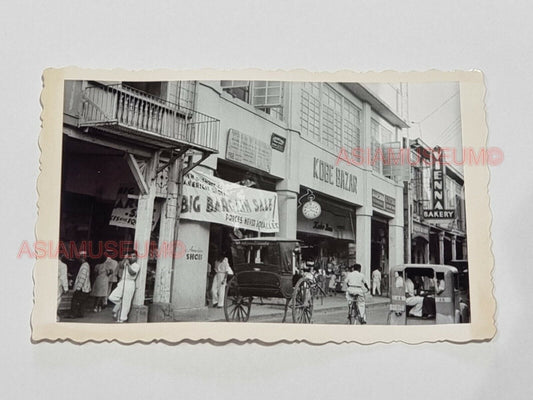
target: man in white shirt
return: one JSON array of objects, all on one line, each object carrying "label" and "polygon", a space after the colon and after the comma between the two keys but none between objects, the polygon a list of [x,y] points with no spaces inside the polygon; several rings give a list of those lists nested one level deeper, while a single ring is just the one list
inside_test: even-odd
[{"label": "man in white shirt", "polygon": [[422,317],[423,313],[422,312],[424,297],[415,295],[415,288],[413,282],[408,275],[405,281],[405,285],[406,305],[408,306],[412,306],[411,311],[410,309],[409,315],[418,317]]},{"label": "man in white shirt", "polygon": [[121,281],[117,285],[117,286],[109,296],[109,300],[115,304],[113,311],[113,316],[117,318],[117,322],[122,323],[127,321],[133,298],[135,291],[135,283],[140,267],[137,261],[137,252],[134,250],[125,257],[124,268]]},{"label": "man in white shirt", "polygon": [[348,309],[350,314],[350,308],[353,301],[355,301],[358,308],[361,319],[360,322],[362,324],[366,324],[365,298],[364,295],[366,293],[370,290],[367,282],[365,276],[361,272],[361,264],[355,264],[352,271],[347,274],[345,279],[346,289],[346,296],[348,303]]}]

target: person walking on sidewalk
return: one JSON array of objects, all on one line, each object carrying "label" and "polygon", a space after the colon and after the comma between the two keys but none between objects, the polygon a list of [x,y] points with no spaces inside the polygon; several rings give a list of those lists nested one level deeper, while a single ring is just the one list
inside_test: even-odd
[{"label": "person walking on sidewalk", "polygon": [[226,258],[222,252],[215,261],[214,266],[214,270],[215,274],[213,280],[212,288],[211,290],[213,307],[223,308],[224,303],[225,289],[227,282],[228,275],[233,275],[233,272],[229,264],[227,257]]},{"label": "person walking on sidewalk", "polygon": [[90,267],[86,259],[87,253],[84,251],[80,251],[79,258],[81,265],[74,284],[74,293],[72,298],[70,318],[83,318],[84,309],[86,304],[86,301],[91,291],[90,274]]},{"label": "person walking on sidewalk", "polygon": [[109,301],[115,304],[113,311],[113,315],[117,320],[117,322],[122,323],[127,321],[135,291],[135,283],[140,267],[137,261],[137,252],[134,250],[127,255],[123,264],[124,268],[121,281],[117,285],[117,286],[109,296]]},{"label": "person walking on sidewalk", "polygon": [[372,273],[372,296],[376,295],[376,291],[381,297],[381,277],[382,279],[381,272],[381,268],[377,267]]}]

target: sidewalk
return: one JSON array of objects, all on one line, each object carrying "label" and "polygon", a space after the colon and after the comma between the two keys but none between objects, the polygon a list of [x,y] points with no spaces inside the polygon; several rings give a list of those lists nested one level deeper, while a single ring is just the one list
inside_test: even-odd
[{"label": "sidewalk", "polygon": [[[275,301],[281,304],[261,304],[261,299],[255,297],[251,307],[250,314],[251,318],[259,316],[262,317],[267,317],[279,315],[280,323],[282,319],[284,311],[284,300],[278,299],[264,299],[264,303],[272,303]],[[337,293],[337,295],[332,297],[325,297],[314,300],[313,312],[341,309],[347,308],[347,301],[344,293]],[[374,307],[385,304],[389,304],[390,300],[386,297],[377,296],[369,297],[366,298],[366,308],[371,309]],[[217,321],[225,321],[225,318],[223,308],[213,308],[211,306],[208,310],[208,321],[212,322]],[[286,319],[291,320],[291,309],[289,308]]]},{"label": "sidewalk", "polygon": [[[285,303],[284,299],[263,299],[264,304],[261,304],[261,298],[254,298],[251,308],[250,317],[268,317],[279,316],[279,322],[282,321]],[[61,318],[61,322],[96,323],[115,323],[112,316],[112,303],[106,308],[97,314],[91,310],[86,310],[83,318],[71,319]],[[343,309],[347,308],[347,302],[344,293],[337,293],[337,295],[332,297],[325,297],[314,300],[314,312]],[[207,320],[197,321],[202,322],[206,321],[211,322],[225,322],[225,318],[223,308],[216,308],[208,307],[208,313]],[[379,296],[369,297],[366,298],[366,304],[367,310],[377,306],[390,303],[389,298]],[[287,319],[292,320],[290,307],[287,313]]]}]

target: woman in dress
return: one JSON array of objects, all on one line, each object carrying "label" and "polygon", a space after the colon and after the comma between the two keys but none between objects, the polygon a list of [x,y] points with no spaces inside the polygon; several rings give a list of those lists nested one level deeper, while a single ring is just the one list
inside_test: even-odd
[{"label": "woman in dress", "polygon": [[95,274],[96,276],[91,295],[96,298],[94,312],[100,312],[105,304],[108,295],[109,283],[109,277],[113,272],[108,268],[106,263],[102,263],[95,266]]}]

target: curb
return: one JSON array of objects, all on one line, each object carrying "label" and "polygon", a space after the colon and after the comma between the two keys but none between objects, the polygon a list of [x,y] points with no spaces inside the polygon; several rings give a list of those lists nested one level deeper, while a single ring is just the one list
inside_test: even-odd
[{"label": "curb", "polygon": [[[272,310],[272,312],[268,312],[264,314],[257,315],[253,316],[253,306],[249,317],[267,318],[272,317],[278,315],[283,315],[283,309],[276,310]],[[318,309],[314,308],[313,313],[317,312],[337,310],[343,310],[348,306],[345,304],[341,305],[328,306]],[[366,310],[382,306],[387,306],[390,304],[390,300],[372,303],[366,305]],[[206,322],[228,322],[224,318],[220,319],[207,320]],[[289,316],[290,309],[288,313]]]}]

